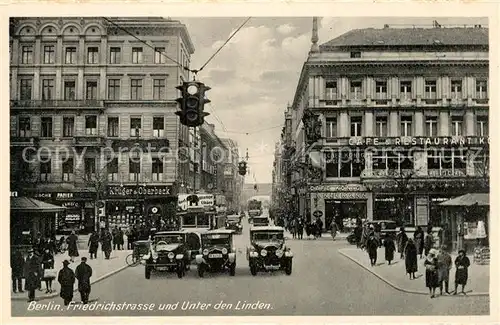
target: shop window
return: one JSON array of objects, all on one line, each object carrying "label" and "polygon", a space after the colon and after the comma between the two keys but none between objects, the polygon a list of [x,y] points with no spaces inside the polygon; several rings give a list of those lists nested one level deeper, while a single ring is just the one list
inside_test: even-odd
[{"label": "shop window", "polygon": [[63,117],[63,137],[73,137],[74,135],[74,117]]},{"label": "shop window", "polygon": [[350,93],[351,93],[350,99],[355,99],[353,100],[361,99],[362,83],[361,81],[351,81],[350,89]]},{"label": "shop window", "polygon": [[74,81],[65,81],[64,84],[64,99],[67,100],[75,100],[76,96],[76,82]]},{"label": "shop window", "polygon": [[40,181],[43,182],[50,182],[51,180],[51,160],[50,158],[48,159],[46,158],[42,160],[40,164]]},{"label": "shop window", "polygon": [[351,130],[351,136],[354,137],[358,137],[362,136],[362,117],[358,116],[353,116],[355,117],[351,117],[351,124],[350,122]]},{"label": "shop window", "polygon": [[325,153],[326,163],[326,177],[344,177],[348,178],[355,177],[359,177],[364,169],[365,165],[364,153],[360,151],[354,151],[352,152],[329,152]]},{"label": "shop window", "polygon": [[333,100],[337,99],[337,82],[335,81],[327,81],[326,84],[325,91],[326,89],[325,99],[328,100]]},{"label": "shop window", "polygon": [[382,171],[387,171],[388,167],[388,158],[387,151],[386,153],[385,150],[381,152],[374,152],[372,158],[372,168],[373,170]]},{"label": "shop window", "polygon": [[119,135],[119,118],[117,117],[108,117],[108,132],[107,132],[109,137],[118,137]]},{"label": "shop window", "polygon": [[412,84],[412,82],[410,81],[401,81],[400,84],[400,97],[401,99],[405,99],[407,100],[411,98]]},{"label": "shop window", "polygon": [[62,166],[63,172],[63,181],[66,182],[72,182],[74,179],[74,162],[73,158],[69,158],[64,161],[63,162]]},{"label": "shop window", "polygon": [[119,159],[115,158],[109,162],[107,166],[107,169],[108,181],[113,182],[119,181],[118,180],[118,160]]},{"label": "shop window", "polygon": [[135,161],[138,159],[129,159],[129,181],[140,181],[141,177],[141,166],[140,161]]},{"label": "shop window", "polygon": [[387,121],[387,117],[385,116],[379,116],[377,117],[376,118],[376,136],[381,137],[386,137],[388,133]]},{"label": "shop window", "polygon": [[188,215],[183,216],[183,226],[190,227],[195,227],[196,225],[196,216],[191,214],[186,214]]},{"label": "shop window", "polygon": [[23,117],[19,117],[19,126],[18,133],[19,137],[31,137],[31,124],[30,117],[28,116],[21,116]]},{"label": "shop window", "polygon": [[489,177],[489,153],[487,152],[478,152],[480,153],[476,153],[472,156],[473,162],[475,175],[481,177]]},{"label": "shop window", "polygon": [[332,138],[337,137],[337,122],[336,118],[327,118],[326,121],[326,137],[328,138]]},{"label": "shop window", "polygon": [[97,116],[86,116],[85,119],[85,134],[88,135],[93,135],[91,136],[97,135]]},{"label": "shop window", "polygon": [[41,120],[41,137],[47,138],[51,138],[53,135],[53,121],[52,117],[42,117]]},{"label": "shop window", "polygon": [[197,227],[209,227],[210,225],[209,221],[209,217],[210,216],[202,214],[204,215],[199,215],[197,218]]},{"label": "shop window", "polygon": [[140,137],[141,133],[141,117],[131,117],[130,120],[130,136],[133,137]]},{"label": "shop window", "polygon": [[466,172],[467,158],[465,150],[461,149],[447,150],[442,150],[437,149],[433,150],[429,150],[427,153],[427,167],[429,176],[465,176]]},{"label": "shop window", "polygon": [[414,161],[413,157],[409,151],[396,151],[398,152],[389,151],[387,154],[387,159],[388,173],[393,173],[396,175],[400,175],[404,173],[411,173],[414,169]]},{"label": "shop window", "polygon": [[476,135],[481,137],[485,137],[489,136],[489,125],[488,116],[478,116],[477,118]]},{"label": "shop window", "polygon": [[163,162],[162,160],[158,158],[154,158],[152,161],[152,180],[158,182],[164,181],[163,180]]}]

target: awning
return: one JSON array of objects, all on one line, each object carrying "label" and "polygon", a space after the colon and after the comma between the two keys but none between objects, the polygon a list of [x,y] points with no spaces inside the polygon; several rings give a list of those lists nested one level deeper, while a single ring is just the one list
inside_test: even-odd
[{"label": "awning", "polygon": [[11,211],[24,212],[57,212],[64,211],[66,207],[63,207],[44,202],[32,198],[24,197],[10,197],[10,207]]},{"label": "awning", "polygon": [[449,200],[442,203],[440,203],[440,205],[445,206],[470,206],[474,205],[483,206],[489,206],[489,194],[487,193],[469,193]]}]

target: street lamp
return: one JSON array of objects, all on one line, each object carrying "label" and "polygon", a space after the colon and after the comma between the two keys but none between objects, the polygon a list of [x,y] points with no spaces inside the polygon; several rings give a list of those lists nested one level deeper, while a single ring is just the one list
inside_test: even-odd
[{"label": "street lamp", "polygon": [[136,140],[135,147],[137,150],[136,157],[139,161],[139,167],[138,169],[136,164],[134,171],[134,177],[136,181],[136,208],[137,220],[142,215],[141,210],[143,210],[143,207],[144,206],[140,205],[139,184],[140,166],[140,148],[139,137],[140,139],[139,130],[140,130],[138,126],[135,127],[135,132]]}]

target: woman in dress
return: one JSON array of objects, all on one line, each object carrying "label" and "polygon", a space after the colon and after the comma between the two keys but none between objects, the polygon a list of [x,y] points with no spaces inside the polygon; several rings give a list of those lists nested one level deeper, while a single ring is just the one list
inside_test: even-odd
[{"label": "woman in dress", "polygon": [[435,249],[431,249],[428,253],[424,265],[426,268],[425,279],[426,283],[426,287],[429,289],[430,297],[433,298],[435,297],[435,291],[438,286],[439,288],[438,269],[437,253]]},{"label": "woman in dress", "polygon": [[53,270],[54,268],[54,257],[53,255],[47,247],[42,257],[42,267],[44,271],[43,272],[43,280],[45,281],[46,287],[46,293],[52,293],[52,282],[55,278],[55,274],[50,274],[46,271],[49,270]]},{"label": "woman in dress", "polygon": [[407,242],[405,247],[401,254],[405,256],[405,262],[406,272],[409,276],[409,280],[415,279],[415,271],[416,273],[418,269],[417,258],[417,248],[413,240],[410,238]]},{"label": "woman in dress", "polygon": [[462,289],[461,293],[465,294],[465,287],[467,283],[468,279],[468,268],[470,265],[470,261],[466,254],[465,250],[461,249],[463,250],[459,250],[459,254],[455,260],[456,271],[455,276],[455,290],[453,294],[456,295],[457,293],[458,285],[462,285]]}]

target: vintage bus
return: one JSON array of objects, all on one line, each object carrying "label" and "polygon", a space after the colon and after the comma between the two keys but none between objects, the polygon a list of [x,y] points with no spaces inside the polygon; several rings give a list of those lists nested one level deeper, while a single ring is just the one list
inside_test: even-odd
[{"label": "vintage bus", "polygon": [[214,195],[208,194],[178,194],[178,204],[177,215],[179,219],[181,229],[215,229],[218,227],[217,222],[217,214]]}]

